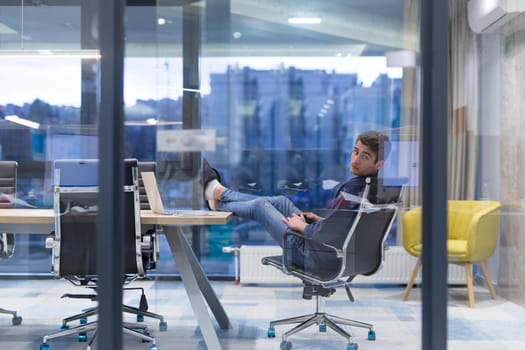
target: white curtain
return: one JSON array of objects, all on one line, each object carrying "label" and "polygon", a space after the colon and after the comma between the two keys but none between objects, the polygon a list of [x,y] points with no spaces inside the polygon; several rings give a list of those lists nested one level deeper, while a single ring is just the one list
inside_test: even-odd
[{"label": "white curtain", "polygon": [[[404,196],[403,205],[404,209],[420,204],[420,187],[418,184],[420,178],[420,162],[417,142],[419,139],[420,117],[419,119],[420,105],[419,71],[417,67],[408,67],[403,69],[403,75],[401,99],[401,124],[400,137],[401,141],[413,141],[411,142],[405,142],[405,149],[400,153],[404,159],[400,160],[400,164],[406,164],[409,169],[403,169],[410,179],[410,184]],[[419,53],[420,13],[420,0],[405,0],[404,15],[404,49],[411,50]],[[411,147],[410,144],[415,145]]]},{"label": "white curtain", "polygon": [[478,152],[478,75],[477,42],[476,35],[470,30],[467,20],[467,0],[454,0],[449,2],[450,23],[449,44],[450,49],[449,68],[449,112],[448,135],[448,155],[449,159],[448,178],[448,199],[474,199],[476,186],[476,171]]}]

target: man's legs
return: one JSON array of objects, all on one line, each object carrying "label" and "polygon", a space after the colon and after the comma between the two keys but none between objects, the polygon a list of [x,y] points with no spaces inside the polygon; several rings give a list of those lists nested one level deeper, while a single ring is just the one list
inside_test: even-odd
[{"label": "man's legs", "polygon": [[276,241],[282,246],[283,244],[282,238],[288,227],[281,219],[289,216],[293,213],[300,214],[301,212],[289,199],[284,196],[262,196],[260,197],[231,190],[223,186],[220,182],[220,177],[217,171],[211,167],[204,158],[203,163],[202,176],[204,191],[204,196],[211,210],[231,211],[235,215],[247,219],[256,221],[263,226]]},{"label": "man's legs", "polygon": [[289,199],[284,196],[255,196],[238,192],[225,188],[218,202],[217,209],[223,211],[230,211],[235,215],[247,219],[256,221],[263,226],[277,243],[282,246],[282,238],[284,234],[288,229],[288,226],[280,219],[285,216],[289,216],[293,213],[300,214],[301,212]]}]

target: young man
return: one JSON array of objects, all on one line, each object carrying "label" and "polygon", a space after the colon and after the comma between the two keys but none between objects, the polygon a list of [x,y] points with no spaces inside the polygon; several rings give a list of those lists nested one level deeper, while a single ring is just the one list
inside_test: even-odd
[{"label": "young man", "polygon": [[337,192],[332,209],[331,219],[327,220],[311,212],[303,212],[298,208],[286,196],[255,196],[234,191],[222,185],[217,171],[210,167],[205,159],[203,163],[203,173],[204,195],[211,210],[230,211],[235,215],[247,219],[254,220],[261,224],[274,239],[279,243],[282,248],[294,250],[293,262],[301,266],[317,269],[320,262],[326,267],[338,262],[319,247],[312,246],[310,242],[293,235],[286,235],[286,242],[282,239],[289,230],[298,232],[309,238],[328,244],[337,242],[341,237],[342,222],[346,228],[353,220],[349,219],[349,215],[354,215],[353,210],[356,206],[343,198],[342,192],[355,196],[361,197],[365,188],[367,178],[370,178],[371,185],[368,200],[373,203],[377,192],[377,174],[382,167],[390,149],[390,143],[388,138],[385,134],[375,131],[367,131],[357,137],[349,166],[349,172],[355,176],[340,186]]}]

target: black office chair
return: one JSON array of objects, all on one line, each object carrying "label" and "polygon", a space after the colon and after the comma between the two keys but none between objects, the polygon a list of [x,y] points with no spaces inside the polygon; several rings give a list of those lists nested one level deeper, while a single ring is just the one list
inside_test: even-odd
[{"label": "black office chair", "polygon": [[[355,209],[337,210],[330,213],[323,222],[324,227],[340,230],[340,235],[330,235],[330,241],[316,241],[296,232],[290,231],[283,237],[286,243],[289,235],[297,236],[305,240],[305,245],[317,259],[309,259],[303,263],[299,264],[292,258],[294,250],[285,244],[282,255],[262,258],[262,264],[274,266],[286,274],[296,276],[304,281],[303,298],[310,299],[315,296],[317,304],[315,313],[273,321],[269,324],[268,337],[275,337],[275,326],[287,324],[298,324],[294,328],[283,334],[280,350],[290,350],[292,345],[288,338],[292,335],[312,325],[317,325],[322,333],[329,327],[348,340],[347,350],[357,350],[357,343],[352,342],[351,335],[338,324],[364,328],[368,328],[368,340],[375,340],[376,335],[372,324],[343,318],[326,313],[322,310],[323,298],[328,297],[336,291],[336,287],[345,286],[350,301],[355,301],[348,285],[357,275],[370,275],[375,273],[382,264],[385,240],[397,213],[397,206],[393,204],[373,204],[368,201],[369,195],[369,185],[367,185],[362,199]],[[374,202],[385,201],[380,198],[384,191],[376,194],[374,189]],[[398,199],[401,189],[394,198]],[[388,192],[389,198],[392,192]]]},{"label": "black office chair", "polygon": [[[16,195],[17,185],[17,162],[13,161],[0,161],[0,208],[4,209],[7,208],[14,208],[15,204],[14,199]],[[0,232],[0,259],[8,259],[13,255],[15,247],[15,238],[14,234]],[[16,311],[0,308],[0,314],[7,314],[12,315],[12,325],[20,325],[22,322],[22,317],[18,315]]]},{"label": "black office chair", "polygon": [[[65,294],[61,297],[84,298],[97,301],[97,234],[98,188],[94,186],[66,187],[61,187],[61,178],[70,177],[57,171],[55,178],[54,200],[55,222],[55,232],[46,246],[53,248],[52,259],[52,270],[55,276],[66,279],[75,285],[91,288],[95,293],[89,294]],[[140,231],[140,215],[137,164],[137,160],[126,160],[124,194],[125,214],[124,269],[123,284],[145,275],[141,251],[142,247],[142,235]],[[97,314],[97,307],[91,307],[78,314],[64,319],[61,331],[43,337],[42,350],[49,350],[49,340],[70,335],[77,334],[79,341],[87,341],[87,332],[95,330],[95,335],[87,346],[90,347],[96,335],[97,321],[87,322],[89,317]],[[155,343],[155,338],[150,335],[148,327],[143,324],[137,323],[123,322],[123,332],[151,343],[150,350],[157,350]],[[123,305],[123,311],[138,315],[153,317],[160,320],[160,331],[167,330],[167,325],[162,316],[148,312],[142,307],[137,308]],[[80,320],[80,325],[70,328],[68,323],[74,320]],[[71,169],[70,166],[62,169]]]}]

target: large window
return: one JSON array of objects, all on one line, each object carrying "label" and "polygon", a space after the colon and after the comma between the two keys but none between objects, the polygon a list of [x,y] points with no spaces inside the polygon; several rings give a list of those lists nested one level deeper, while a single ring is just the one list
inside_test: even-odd
[{"label": "large window", "polygon": [[[393,151],[383,172],[385,177],[408,178],[411,161],[402,151],[414,143],[401,134],[403,69],[387,62],[385,52],[403,49],[403,4],[393,2],[384,8],[371,10],[342,3],[330,8],[319,8],[315,1],[308,5],[322,23],[294,24],[288,20],[298,14],[292,0],[274,7],[257,1],[205,2],[174,7],[170,2],[158,1],[156,6],[128,6],[126,10],[125,108],[125,156],[145,161],[157,161],[159,183],[165,205],[174,208],[199,208],[204,206],[198,184],[201,155],[220,171],[226,184],[236,190],[265,195],[285,194],[305,210],[318,210],[330,205],[334,184],[349,178],[348,165],[355,138],[362,131],[372,129],[384,130],[393,141]],[[0,74],[9,84],[2,84],[0,96],[1,117],[14,115],[40,124],[34,129],[2,120],[2,158],[21,162],[18,198],[38,207],[51,207],[50,163],[56,158],[93,158],[97,153],[98,60],[76,58],[42,58],[36,48],[61,52],[92,48],[90,20],[94,10],[88,7],[61,7],[13,6],[1,8],[2,22],[21,35],[2,34],[2,44],[13,50],[34,54],[23,57],[4,58]],[[208,273],[233,276],[233,255],[223,253],[222,248],[254,244],[275,245],[269,235],[257,223],[237,219],[223,227],[209,227],[200,232],[188,229]],[[215,136],[201,152],[167,151],[158,147],[159,131],[204,128]],[[42,239],[32,238],[27,249],[19,238],[17,259],[1,266],[4,271],[18,271],[19,260],[40,253],[44,261],[49,253],[43,248]],[[354,19],[353,29],[370,20],[381,24],[367,32],[346,28],[341,21],[342,17]],[[164,244],[157,273],[173,273],[167,248]],[[20,263],[20,270],[30,273],[47,273],[47,265]],[[57,28],[69,23],[68,32],[54,38]],[[399,244],[395,227],[388,239],[391,245]]]}]

